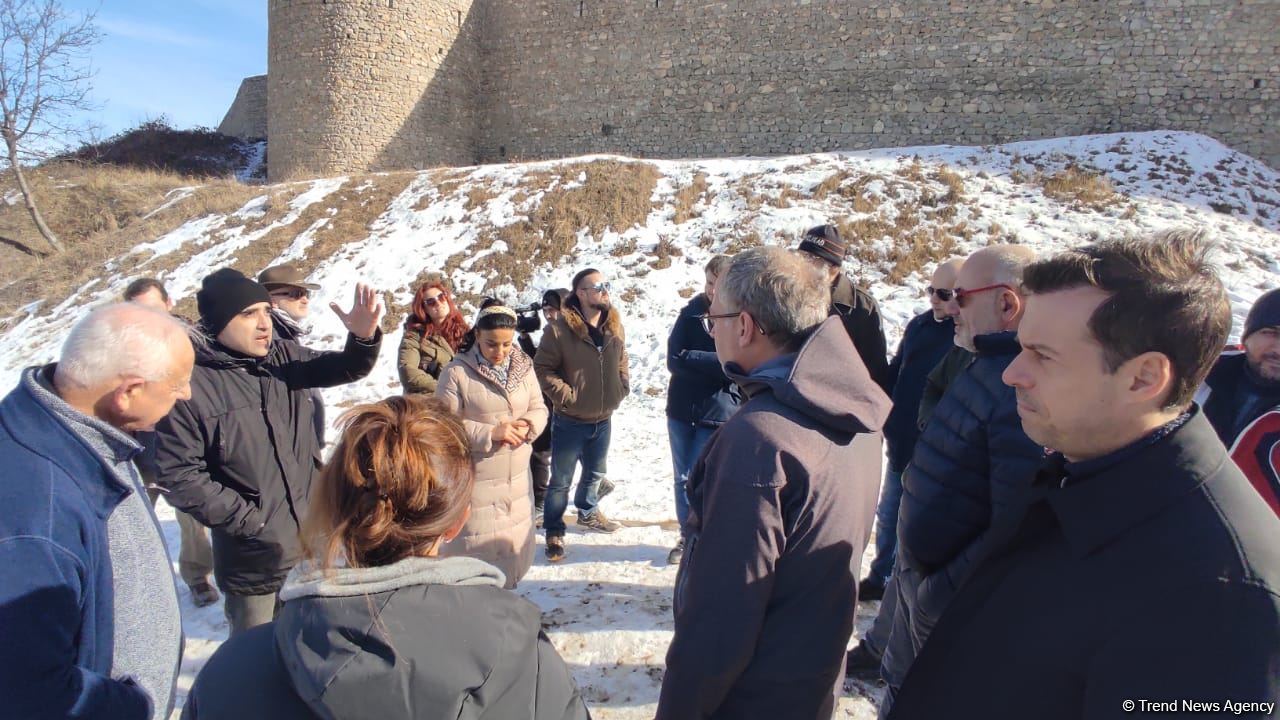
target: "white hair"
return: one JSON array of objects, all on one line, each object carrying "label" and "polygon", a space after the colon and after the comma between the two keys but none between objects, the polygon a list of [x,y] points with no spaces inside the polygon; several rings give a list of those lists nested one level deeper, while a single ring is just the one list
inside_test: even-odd
[{"label": "white hair", "polygon": [[173,371],[175,336],[192,337],[191,331],[183,321],[167,313],[134,303],[124,302],[109,305],[93,310],[74,325],[63,345],[56,373],[59,382],[66,382],[82,388],[96,388],[124,377],[138,377],[148,382],[166,379]]},{"label": "white hair", "polygon": [[989,258],[991,265],[991,283],[1008,284],[1021,290],[1024,269],[1036,260],[1036,252],[1029,247],[1021,245],[992,245],[978,251]]},{"label": "white hair", "polygon": [[795,252],[772,246],[763,246],[742,252],[735,256],[718,281],[717,291],[727,305],[749,313],[760,327],[769,333],[771,342],[780,347],[789,347],[804,339],[813,328],[822,323],[828,315],[830,303],[830,287],[823,274]]}]

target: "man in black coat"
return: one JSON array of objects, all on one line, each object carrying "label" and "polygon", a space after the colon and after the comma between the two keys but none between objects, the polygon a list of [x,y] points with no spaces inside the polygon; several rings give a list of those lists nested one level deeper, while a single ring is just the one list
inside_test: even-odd
[{"label": "man in black coat", "polygon": [[1231,320],[1229,302],[1201,241],[1195,234],[1174,232],[1143,240],[1106,241],[1035,264],[1026,271],[1027,309],[1019,331],[1023,351],[1004,374],[1016,391],[1018,412],[1028,436],[1057,451],[1038,474],[1025,509],[1001,524],[991,552],[954,599],[916,661],[898,695],[891,718],[935,718],[963,714],[988,720],[1122,717],[1150,713],[1270,716],[1280,693],[1280,523],[1235,467],[1192,397],[1225,342]]},{"label": "man in black coat", "polygon": [[1210,372],[1195,400],[1203,406],[1205,416],[1246,476],[1276,513],[1280,515],[1280,478],[1276,470],[1280,449],[1280,290],[1273,290],[1260,297],[1248,313],[1242,335],[1243,349],[1223,353]]},{"label": "man in black coat", "polygon": [[213,530],[214,575],[226,598],[225,609],[233,635],[272,620],[278,589],[300,554],[298,532],[308,507],[312,476],[320,464],[320,449],[314,426],[310,389],[349,383],[367,375],[376,360],[382,335],[377,325],[383,308],[374,290],[358,284],[354,309],[348,314],[333,306],[350,333],[344,351],[319,353],[273,336],[268,293],[263,286],[228,268],[206,276],[197,297],[202,329],[210,343],[198,351],[190,400],[180,401],[171,414],[158,425],[158,479],[170,504],[192,515]]},{"label": "man in black coat", "polygon": [[893,407],[884,429],[888,461],[877,507],[875,541],[876,553],[867,576],[859,583],[858,596],[860,602],[889,599],[880,605],[875,622],[858,646],[848,653],[846,673],[866,679],[878,678],[882,656],[890,634],[896,608],[895,588],[888,587],[896,555],[898,512],[902,494],[902,474],[909,462],[919,435],[918,412],[927,377],[954,345],[954,303],[952,293],[963,258],[957,258],[937,265],[927,290],[931,309],[918,315],[908,323],[889,369]]},{"label": "man in black coat", "polygon": [[796,249],[826,274],[831,286],[831,303],[830,315],[839,316],[859,355],[874,381],[887,393],[891,390],[887,353],[887,343],[877,302],[868,292],[856,286],[841,269],[847,255],[848,245],[834,225],[822,225],[808,229]]},{"label": "man in black coat", "polygon": [[[290,262],[266,268],[258,276],[258,282],[266,288],[270,296],[274,336],[283,340],[290,340],[302,345],[311,328],[307,321],[309,315],[311,294],[321,289],[319,285],[307,282],[299,269]],[[324,447],[326,427],[324,400],[319,388],[312,388],[311,393],[315,425],[320,448]]]},{"label": "man in black coat", "polygon": [[903,476],[903,492],[898,523],[898,553],[894,571],[897,597],[894,622],[884,654],[883,674],[890,687],[884,704],[891,707],[894,693],[937,619],[984,551],[992,525],[1015,506],[1044,457],[1043,449],[1026,437],[1019,423],[1012,389],[1003,384],[1000,375],[1018,353],[1017,330],[1024,306],[1021,285],[1022,269],[1034,259],[1034,252],[1021,245],[990,246],[972,254],[960,268],[956,289],[955,343],[975,353],[975,360],[951,383],[917,442],[912,459]]}]

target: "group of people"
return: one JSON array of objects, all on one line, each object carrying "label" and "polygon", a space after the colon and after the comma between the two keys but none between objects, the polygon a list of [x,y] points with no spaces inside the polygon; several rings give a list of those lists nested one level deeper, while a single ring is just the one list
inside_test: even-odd
[{"label": "group of people", "polygon": [[[830,718],[847,674],[885,679],[881,717],[928,718],[968,712],[990,718],[1124,715],[1138,701],[1216,702],[1230,713],[1273,709],[1280,692],[1280,478],[1280,290],[1262,296],[1247,317],[1240,350],[1221,353],[1231,329],[1231,309],[1202,236],[1183,232],[1105,240],[1042,259],[1023,245],[994,245],[936,267],[928,292],[930,309],[910,321],[891,360],[875,300],[842,272],[849,246],[833,225],[810,228],[794,251],[767,245],[707,263],[705,288],[682,309],[669,335],[667,412],[678,539],[673,628],[657,718]],[[223,600],[231,635],[201,670],[183,708],[185,718],[390,717],[589,718],[589,712],[565,664],[542,630],[539,608],[511,592],[531,566],[541,523],[548,562],[564,560],[570,488],[580,529],[605,533],[621,528],[603,512],[612,415],[631,390],[624,329],[604,274],[589,267],[527,310],[486,299],[470,325],[444,282],[417,288],[397,358],[404,393],[345,411],[326,460],[323,388],[354,382],[372,371],[382,340],[379,293],[358,282],[350,311],[330,305],[349,332],[341,351],[306,347],[311,284],[290,264],[250,278],[226,268],[203,278],[195,323],[175,317],[163,286],[151,279],[131,284],[124,301],[90,311],[70,330],[57,363],[26,369],[0,413],[0,696],[6,717],[165,718],[173,707],[183,634],[167,551],[147,495],[164,495],[183,528],[179,572],[197,606]],[[859,600],[883,598],[871,630],[849,651]],[[875,558],[865,579],[860,565],[875,524]]]}]

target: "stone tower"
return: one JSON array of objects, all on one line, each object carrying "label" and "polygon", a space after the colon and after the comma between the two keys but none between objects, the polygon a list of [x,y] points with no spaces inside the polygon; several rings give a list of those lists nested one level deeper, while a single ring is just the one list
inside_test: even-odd
[{"label": "stone tower", "polygon": [[430,157],[434,163],[467,164],[476,161],[479,84],[479,33],[472,15],[472,0],[269,0],[268,132],[271,139],[269,164],[271,180],[372,170],[419,167]]}]

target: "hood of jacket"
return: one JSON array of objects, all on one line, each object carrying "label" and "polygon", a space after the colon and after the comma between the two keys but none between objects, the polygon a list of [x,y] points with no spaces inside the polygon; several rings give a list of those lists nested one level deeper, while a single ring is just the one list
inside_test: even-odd
[{"label": "hood of jacket", "polygon": [[767,391],[779,402],[830,428],[850,434],[880,431],[891,409],[891,400],[872,379],[838,317],[831,317],[824,321],[803,344],[787,372],[771,372],[749,375],[733,364],[726,366],[726,374],[739,385],[748,399]]},{"label": "hood of jacket", "polygon": [[275,643],[296,694],[319,716],[331,720],[352,720],[375,717],[385,720],[457,716],[460,691],[483,684],[493,659],[501,654],[501,633],[477,631],[477,623],[500,623],[520,614],[522,601],[512,595],[509,602],[496,606],[501,617],[486,617],[494,605],[470,602],[462,588],[493,588],[500,592],[505,579],[501,570],[474,558],[409,558],[384,567],[320,569],[310,562],[300,563],[290,574],[279,596],[286,603],[275,623]]},{"label": "hood of jacket", "polygon": [[[566,326],[581,340],[590,341],[590,336],[586,321],[581,312],[581,304],[575,296],[566,301],[561,317]],[[610,307],[603,312],[604,317],[601,328],[606,335],[612,335],[625,340],[621,317],[615,307]]]}]

